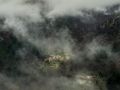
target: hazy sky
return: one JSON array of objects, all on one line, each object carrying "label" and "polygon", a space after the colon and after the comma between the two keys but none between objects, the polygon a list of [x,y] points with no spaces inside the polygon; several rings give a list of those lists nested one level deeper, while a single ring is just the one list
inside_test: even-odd
[{"label": "hazy sky", "polygon": [[71,14],[78,14],[81,9],[103,9],[107,6],[115,5],[116,4],[120,3],[120,0],[47,0],[52,9],[49,14],[50,16],[54,15],[58,15]]},{"label": "hazy sky", "polygon": [[[43,0],[43,2],[46,2],[47,8],[45,9],[48,9],[47,16],[51,16],[50,17],[57,15],[74,14],[79,14],[81,9],[98,9],[102,8],[103,9],[104,7],[120,3],[120,0]],[[0,0],[0,16],[27,16],[34,20],[34,19],[38,20],[40,17],[39,12],[40,14],[41,8],[41,4],[40,4],[42,0],[34,0],[35,3],[25,3],[25,1],[34,1],[32,0]]]}]

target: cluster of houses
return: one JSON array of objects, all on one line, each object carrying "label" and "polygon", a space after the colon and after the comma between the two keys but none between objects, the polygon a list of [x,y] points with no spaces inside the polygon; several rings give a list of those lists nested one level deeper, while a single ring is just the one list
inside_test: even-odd
[{"label": "cluster of houses", "polygon": [[48,56],[45,60],[47,62],[55,62],[53,61],[60,62],[65,62],[69,60],[70,60],[70,56],[68,55],[52,55]]}]

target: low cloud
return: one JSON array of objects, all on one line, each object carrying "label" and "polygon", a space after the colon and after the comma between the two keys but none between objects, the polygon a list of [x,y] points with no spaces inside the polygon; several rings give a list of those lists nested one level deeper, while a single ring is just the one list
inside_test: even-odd
[{"label": "low cloud", "polygon": [[115,1],[111,0],[88,0],[90,1],[86,0],[69,0],[71,1],[67,0],[59,0],[61,1],[57,0],[47,0],[50,5],[52,8],[48,15],[48,16],[53,17],[53,16],[62,15],[62,16],[65,15],[78,15],[82,14],[79,12],[84,9],[88,10],[90,9],[103,10],[106,8],[104,7],[111,6],[116,4],[120,4],[120,1],[118,0],[113,0]]}]

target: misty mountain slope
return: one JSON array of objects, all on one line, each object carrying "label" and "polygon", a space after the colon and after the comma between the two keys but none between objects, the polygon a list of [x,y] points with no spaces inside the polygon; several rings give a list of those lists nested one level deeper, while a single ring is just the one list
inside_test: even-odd
[{"label": "misty mountain slope", "polygon": [[[0,0],[0,53],[0,89],[3,90],[65,90],[119,90],[120,88],[120,35],[120,10],[119,0],[112,1],[112,0],[101,2],[95,0],[91,1],[71,0],[68,4],[68,0],[44,0],[24,0],[5,0],[7,1]],[[10,8],[6,9],[6,6]]]},{"label": "misty mountain slope", "polygon": [[[84,22],[78,17],[65,17],[56,19],[55,22],[51,21],[47,22],[43,23],[43,24],[34,25],[34,27],[30,27],[31,29],[35,27],[38,32],[40,27],[41,28],[45,30],[47,30],[42,32],[43,33],[45,33],[45,37],[51,38],[57,37],[59,38],[56,33],[60,33],[61,28],[68,28],[72,37],[76,42],[76,47],[79,47],[79,44],[81,44],[80,47],[83,43],[83,49],[80,48],[81,52],[83,52],[83,55],[81,56],[83,60],[79,64],[79,59],[77,64],[76,60],[75,60],[63,63],[65,62],[58,62],[59,67],[60,67],[57,71],[60,74],[66,77],[74,77],[77,73],[86,68],[88,70],[94,74],[94,73],[98,74],[101,78],[105,78],[107,84],[110,89],[111,90],[112,90],[110,86],[115,86],[119,84],[119,68],[118,64],[119,60],[116,59],[120,58],[115,56],[120,52],[119,47],[119,25],[120,27],[119,17],[115,17],[111,15],[112,18],[106,20],[102,22],[98,22],[98,24],[96,20],[93,24]],[[39,67],[42,64],[43,66],[40,70],[40,71],[44,72],[44,75],[46,73],[45,69],[46,67],[46,70],[52,70],[52,69],[49,65],[49,64],[42,63],[46,57],[48,57],[41,53],[43,52],[40,50],[36,50],[38,49],[31,45],[28,45],[32,43],[22,41],[25,43],[21,45],[22,42],[16,39],[16,37],[11,34],[11,32],[6,31],[8,32],[1,31],[0,33],[1,41],[0,45],[1,51],[1,69],[3,73],[6,69],[9,71],[5,71],[10,73],[12,72],[9,70],[13,70],[14,74],[17,74],[17,71],[15,69],[20,67],[19,65],[24,63],[24,59],[29,59],[25,62],[27,62],[29,67],[33,61],[34,64],[36,62],[35,66],[36,70],[39,70]],[[20,52],[24,52],[24,57],[23,60],[18,60],[20,56],[16,57],[17,52],[17,50],[21,56],[23,54]],[[37,38],[42,33],[34,32],[30,33],[34,35],[38,35]],[[107,52],[106,46],[110,46],[108,45],[113,46],[110,52],[108,47],[108,51]],[[98,48],[96,47],[97,43],[94,44],[94,39],[98,39]],[[51,73],[52,76],[55,72],[57,75],[56,71],[51,71],[47,71],[47,73]],[[39,60],[28,60],[32,58],[32,59],[37,58],[41,59]],[[94,50],[95,47],[97,51],[94,51],[92,55],[91,49],[92,50]],[[90,52],[93,58],[89,58],[89,54]],[[88,50],[90,50],[86,52],[87,49],[86,46],[88,43]],[[107,17],[103,15],[101,18],[105,17],[106,18]],[[49,32],[49,30],[53,30],[53,32]],[[54,23],[50,25],[50,22]],[[112,55],[112,57],[110,53],[114,53]],[[103,44],[103,47],[100,46]],[[29,75],[30,74],[31,76],[31,73],[27,74]],[[79,56],[75,58],[77,59]],[[93,45],[93,47],[90,46]],[[55,68],[54,65],[53,68]],[[55,30],[57,29],[58,31]],[[102,42],[100,41],[103,40]],[[10,59],[10,64],[9,62]],[[57,66],[57,61],[56,64]],[[44,66],[45,65],[46,65],[48,66]],[[27,71],[23,72],[24,73]]]}]

